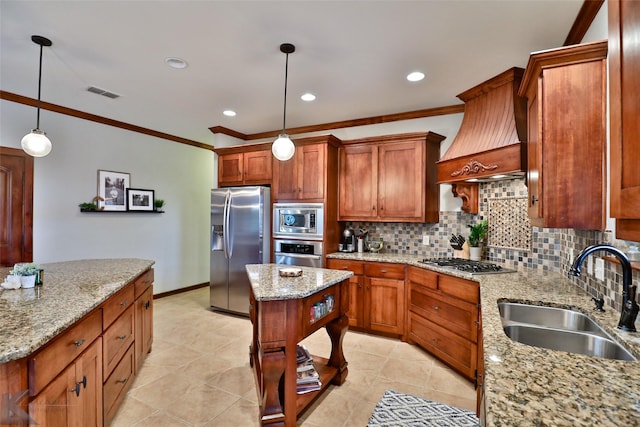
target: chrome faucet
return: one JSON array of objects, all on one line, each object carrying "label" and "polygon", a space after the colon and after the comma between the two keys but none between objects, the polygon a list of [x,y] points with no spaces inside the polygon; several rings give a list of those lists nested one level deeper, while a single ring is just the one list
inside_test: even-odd
[{"label": "chrome faucet", "polygon": [[578,254],[573,263],[569,273],[575,276],[580,276],[581,272],[580,268],[587,256],[596,251],[605,251],[614,255],[619,261],[622,267],[623,273],[623,290],[622,294],[623,300],[623,305],[620,320],[618,324],[619,329],[630,332],[635,332],[636,329],[634,324],[640,308],[636,301],[636,286],[632,286],[632,271],[631,264],[627,256],[620,250],[613,246],[605,244],[597,244],[586,247]]}]

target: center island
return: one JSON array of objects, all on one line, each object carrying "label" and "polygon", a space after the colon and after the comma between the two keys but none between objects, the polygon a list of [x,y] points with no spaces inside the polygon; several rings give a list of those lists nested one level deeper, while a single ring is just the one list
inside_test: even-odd
[{"label": "center island", "polygon": [[[261,425],[273,427],[294,427],[298,416],[324,391],[329,384],[342,385],[346,379],[348,371],[342,348],[342,341],[348,328],[348,318],[346,314],[349,306],[348,279],[354,274],[349,271],[304,267],[295,267],[302,274],[292,277],[282,277],[280,269],[289,270],[289,266],[273,264],[250,264],[245,266],[251,284],[250,295],[250,315],[253,331],[250,353],[250,363],[254,371],[259,405],[259,417]],[[325,328],[331,340],[332,347],[329,359],[313,356],[314,366],[319,375],[322,386],[319,390],[301,394],[296,392],[297,348],[298,343],[321,328]]]}]

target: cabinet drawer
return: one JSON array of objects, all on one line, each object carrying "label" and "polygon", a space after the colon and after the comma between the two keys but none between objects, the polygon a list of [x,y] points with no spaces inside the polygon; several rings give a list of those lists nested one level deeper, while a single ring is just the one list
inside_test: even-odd
[{"label": "cabinet drawer", "polygon": [[454,334],[419,316],[411,312],[409,314],[409,337],[410,341],[416,342],[422,347],[470,379],[474,377],[477,364],[477,345]]},{"label": "cabinet drawer", "polygon": [[105,329],[129,307],[133,305],[134,297],[134,288],[133,284],[129,284],[112,296],[102,305],[103,317],[103,328]]},{"label": "cabinet drawer", "polygon": [[438,284],[438,288],[440,291],[449,295],[469,302],[475,304],[479,304],[479,285],[477,282],[446,275],[439,275]]},{"label": "cabinet drawer", "polygon": [[41,390],[86,349],[102,333],[102,314],[100,310],[95,310],[76,324],[65,331],[28,360],[29,387],[31,396],[38,394]]},{"label": "cabinet drawer", "polygon": [[435,290],[438,289],[438,274],[435,272],[421,268],[415,267],[408,267],[407,272],[407,280],[410,282],[414,282],[419,284],[424,287]]},{"label": "cabinet drawer", "polygon": [[410,310],[415,313],[473,342],[477,342],[478,328],[478,308],[476,305],[435,292],[415,283],[411,283],[409,291]]},{"label": "cabinet drawer", "polygon": [[117,365],[110,376],[106,380],[103,387],[103,395],[104,425],[108,427],[116,412],[130,385],[133,380],[134,372],[134,349],[131,345],[124,356]]},{"label": "cabinet drawer", "polygon": [[154,270],[150,269],[137,278],[134,283],[134,295],[136,299],[143,294],[146,289],[153,284],[154,280]]},{"label": "cabinet drawer", "polygon": [[106,378],[117,364],[122,356],[134,340],[134,309],[132,304],[103,334],[103,377]]},{"label": "cabinet drawer", "polygon": [[331,269],[351,271],[356,275],[364,275],[364,266],[363,262],[346,260],[336,259],[327,259],[327,268]]},{"label": "cabinet drawer", "polygon": [[367,262],[364,267],[365,273],[366,276],[383,278],[400,279],[404,280],[405,274],[405,268],[404,264],[383,263],[371,262]]}]

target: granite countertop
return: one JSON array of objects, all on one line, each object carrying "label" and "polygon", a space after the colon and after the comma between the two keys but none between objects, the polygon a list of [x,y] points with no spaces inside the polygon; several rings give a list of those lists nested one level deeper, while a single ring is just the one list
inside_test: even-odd
[{"label": "granite countertop", "polygon": [[353,276],[353,272],[318,268],[292,266],[292,268],[300,268],[303,275],[295,277],[280,277],[279,270],[283,268],[291,268],[288,266],[273,264],[248,264],[246,269],[251,284],[255,299],[259,301],[280,300],[304,298]]},{"label": "granite countertop", "polygon": [[596,312],[590,296],[559,273],[525,272],[482,275],[472,275],[418,263],[422,257],[387,254],[359,254],[333,253],[328,258],[354,260],[404,263],[480,282],[485,370],[486,426],[605,426],[638,425],[640,418],[640,361],[619,361],[543,349],[514,342],[504,334],[497,304],[499,300],[531,303],[576,309],[588,315],[629,350],[636,358],[640,359],[640,333],[623,332],[616,328],[620,314],[608,307],[605,313]]},{"label": "granite countertop", "polygon": [[[0,287],[0,316],[2,327],[0,331],[0,364],[28,356],[99,305],[142,273],[152,267],[154,261],[138,259],[101,259],[99,260],[82,260],[43,264],[44,274],[43,285],[28,289],[6,290]],[[11,268],[0,268],[0,281],[4,280]]]}]

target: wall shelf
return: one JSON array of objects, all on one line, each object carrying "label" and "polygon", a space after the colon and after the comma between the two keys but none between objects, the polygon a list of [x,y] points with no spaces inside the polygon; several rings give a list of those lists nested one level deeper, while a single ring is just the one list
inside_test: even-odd
[{"label": "wall shelf", "polygon": [[80,212],[83,213],[106,213],[110,214],[113,213],[117,214],[128,213],[128,214],[133,213],[157,214],[166,213],[163,211],[155,211],[157,210],[151,211],[115,211],[93,210],[82,210],[81,208]]}]

